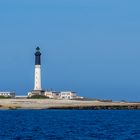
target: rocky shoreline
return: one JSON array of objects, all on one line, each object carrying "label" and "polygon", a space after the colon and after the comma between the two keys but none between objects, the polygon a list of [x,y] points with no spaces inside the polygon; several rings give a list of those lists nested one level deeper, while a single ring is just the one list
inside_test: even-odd
[{"label": "rocky shoreline", "polygon": [[61,107],[51,107],[47,109],[59,109],[66,110],[64,109],[73,110],[140,110],[140,106],[136,105],[126,106],[118,105],[115,105],[111,106],[75,106],[71,107],[73,106],[69,107],[63,107],[65,106]]},{"label": "rocky shoreline", "polygon": [[63,100],[45,99],[0,99],[0,108],[1,110],[6,109],[12,109],[10,110],[19,109],[60,109],[65,110],[63,109],[72,110],[107,110],[140,110],[140,103],[124,102],[110,102],[92,101],[86,101],[68,100]]}]

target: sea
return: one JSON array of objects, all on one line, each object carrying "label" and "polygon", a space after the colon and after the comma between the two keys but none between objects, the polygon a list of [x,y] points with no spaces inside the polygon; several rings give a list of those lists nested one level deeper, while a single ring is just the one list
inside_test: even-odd
[{"label": "sea", "polygon": [[140,140],[140,110],[0,110],[0,140]]}]

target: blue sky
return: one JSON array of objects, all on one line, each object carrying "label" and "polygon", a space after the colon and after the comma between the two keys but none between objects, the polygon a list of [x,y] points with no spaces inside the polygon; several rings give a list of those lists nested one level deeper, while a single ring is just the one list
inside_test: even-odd
[{"label": "blue sky", "polygon": [[140,101],[140,7],[139,9],[140,1],[138,0],[133,1],[129,0],[118,0],[116,1],[110,0],[33,0],[0,0],[0,47],[1,51],[0,60],[1,67],[0,68],[0,90],[5,90],[16,91],[17,94],[22,95],[33,89],[34,71],[34,52],[36,46],[40,46],[42,53],[42,86],[44,89],[65,90],[72,90],[77,91],[80,96],[90,97],[104,99],[136,101]]}]

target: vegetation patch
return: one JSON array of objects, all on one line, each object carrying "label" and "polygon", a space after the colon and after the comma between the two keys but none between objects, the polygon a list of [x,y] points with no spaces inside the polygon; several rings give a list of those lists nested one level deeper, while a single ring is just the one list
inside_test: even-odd
[{"label": "vegetation patch", "polygon": [[0,96],[0,99],[11,99],[13,97],[6,96],[8,97],[2,96]]},{"label": "vegetation patch", "polygon": [[27,99],[48,99],[50,98],[43,95],[32,95],[31,97],[27,97]]}]

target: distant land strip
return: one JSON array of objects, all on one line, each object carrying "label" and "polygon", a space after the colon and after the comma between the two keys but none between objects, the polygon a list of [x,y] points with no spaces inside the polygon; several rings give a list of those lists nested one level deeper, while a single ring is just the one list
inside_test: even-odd
[{"label": "distant land strip", "polygon": [[17,109],[37,109],[35,110],[42,109],[49,109],[47,110],[54,109],[60,109],[65,110],[63,109],[72,110],[140,110],[140,103],[138,102],[139,103],[133,102],[135,103],[129,102],[112,102],[94,101],[86,101],[68,100],[64,100],[46,99],[0,99],[0,108],[1,110],[8,109],[14,110]]}]

